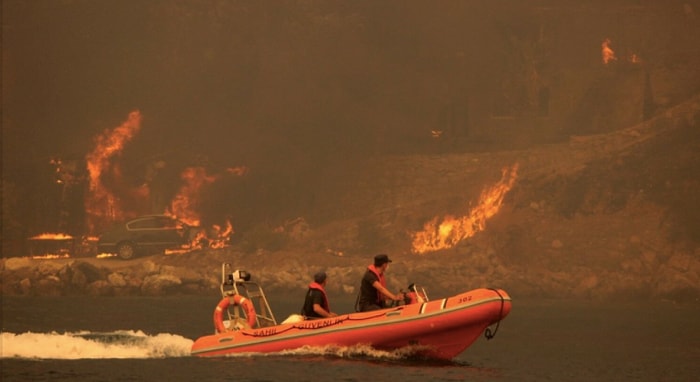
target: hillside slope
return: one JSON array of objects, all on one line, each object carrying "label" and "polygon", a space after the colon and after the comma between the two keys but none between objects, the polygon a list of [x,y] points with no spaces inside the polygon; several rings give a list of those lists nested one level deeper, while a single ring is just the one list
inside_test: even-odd
[{"label": "hillside slope", "polygon": [[[111,295],[193,293],[216,294],[222,261],[247,270],[272,293],[296,295],[304,289],[314,271],[325,269],[330,277],[329,294],[354,296],[361,274],[375,252],[387,252],[394,260],[388,275],[389,284],[395,291],[413,282],[426,286],[435,297],[478,287],[503,287],[516,298],[657,299],[697,302],[700,295],[700,182],[696,174],[700,164],[700,97],[695,97],[642,124],[608,134],[574,137],[569,142],[533,147],[526,150],[459,154],[379,158],[337,198],[333,218],[320,225],[300,218],[275,232],[285,238],[285,244],[274,247],[263,237],[254,242],[239,241],[229,248],[202,250],[176,255],[149,256],[129,261],[91,258],[40,260],[20,258],[2,259],[3,295],[47,295],[84,294]],[[517,175],[498,212],[486,221],[484,228],[450,248],[419,254],[411,249],[411,236],[432,219],[468,214],[482,191],[497,182],[503,168],[517,166]]]}]

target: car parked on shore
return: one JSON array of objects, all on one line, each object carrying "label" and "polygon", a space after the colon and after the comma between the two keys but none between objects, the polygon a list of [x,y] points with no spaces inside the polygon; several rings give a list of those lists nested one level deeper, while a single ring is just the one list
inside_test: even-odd
[{"label": "car parked on shore", "polygon": [[160,252],[169,249],[176,249],[185,248],[191,244],[200,228],[189,225],[171,216],[165,215],[145,215],[118,225],[100,235],[97,244],[98,253],[113,253],[126,260],[138,256]]}]

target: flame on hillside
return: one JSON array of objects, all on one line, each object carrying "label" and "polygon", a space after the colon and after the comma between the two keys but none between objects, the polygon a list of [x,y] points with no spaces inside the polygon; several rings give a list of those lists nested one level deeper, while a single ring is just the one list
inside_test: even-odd
[{"label": "flame on hillside", "polygon": [[486,221],[499,212],[505,196],[513,186],[517,177],[518,163],[511,167],[503,169],[500,181],[493,186],[482,191],[477,205],[471,209],[468,215],[460,217],[456,217],[449,215],[445,216],[441,221],[436,217],[424,224],[423,230],[412,234],[412,252],[420,254],[454,247],[461,241],[466,239],[485,229]]}]

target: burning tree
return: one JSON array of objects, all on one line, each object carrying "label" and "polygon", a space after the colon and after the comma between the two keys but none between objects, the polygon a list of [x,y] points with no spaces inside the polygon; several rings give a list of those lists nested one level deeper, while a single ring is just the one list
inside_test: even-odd
[{"label": "burning tree", "polygon": [[[109,174],[115,177],[120,177],[120,173],[114,163],[114,158],[119,156],[127,143],[140,131],[142,117],[140,111],[132,111],[126,121],[119,126],[111,130],[106,130],[100,135],[95,138],[95,148],[86,156],[89,179],[89,193],[85,201],[88,231],[93,234],[97,229],[102,228],[106,223],[125,218],[124,207],[120,199],[105,183],[105,176]],[[148,189],[141,189],[141,196],[148,196]]]}]

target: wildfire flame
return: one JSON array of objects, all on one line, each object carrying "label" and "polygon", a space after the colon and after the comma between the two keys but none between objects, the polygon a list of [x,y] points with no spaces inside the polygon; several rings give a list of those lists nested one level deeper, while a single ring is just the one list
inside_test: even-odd
[{"label": "wildfire flame", "polygon": [[33,252],[38,249],[43,250],[41,254],[33,254],[29,258],[40,260],[48,260],[66,258],[70,257],[70,251],[73,246],[73,236],[63,233],[50,233],[46,232],[29,238],[32,242],[33,250],[30,251]]},{"label": "wildfire flame", "polygon": [[[123,219],[123,209],[119,202],[119,198],[114,195],[110,189],[105,186],[102,176],[108,171],[112,170],[112,159],[120,154],[124,147],[140,130],[142,117],[140,111],[132,111],[126,121],[119,126],[111,130],[106,130],[95,139],[95,148],[86,157],[89,180],[89,193],[85,203],[88,228],[91,234],[106,217],[111,221]],[[108,216],[104,216],[106,211]]]},{"label": "wildfire flame", "polygon": [[212,241],[210,243],[210,247],[215,248],[223,248],[226,244],[231,236],[234,232],[231,222],[227,219],[225,228],[222,229],[220,225],[214,225],[213,230],[214,228],[214,237],[209,239]]},{"label": "wildfire flame", "polygon": [[[88,234],[95,234],[117,221],[123,221],[139,215],[153,213],[148,210],[150,194],[150,187],[147,181],[136,187],[125,181],[118,161],[125,147],[141,130],[142,114],[137,110],[131,112],[122,124],[112,129],[106,129],[94,139],[95,147],[85,156],[89,185],[89,190],[84,202]],[[206,230],[200,226],[201,218],[199,212],[200,196],[202,189],[216,181],[221,175],[208,175],[204,167],[188,167],[181,174],[183,185],[164,213],[177,218],[190,226],[202,228],[197,237],[187,249],[200,248],[204,244],[213,248],[222,248],[227,244],[234,231],[231,222],[227,220],[224,225],[214,225]],[[51,163],[56,169],[57,182],[61,184],[78,183],[73,174],[77,172],[77,162],[66,163],[59,159],[52,159]],[[225,175],[242,176],[248,173],[248,168],[244,166],[225,168]],[[73,239],[69,236],[63,237],[53,234],[44,234],[31,239],[36,240],[62,240]],[[156,163],[150,170],[155,171],[165,166],[163,161]],[[89,244],[81,243],[84,247]]]},{"label": "wildfire flame", "polygon": [[188,167],[182,172],[180,176],[184,183],[177,194],[171,202],[171,206],[165,213],[176,217],[186,223],[190,225],[196,226],[200,225],[200,217],[196,210],[196,208],[199,203],[199,194],[202,186],[213,183],[218,177],[207,175],[206,170],[202,167]]},{"label": "wildfire flame", "polygon": [[611,61],[617,60],[617,59],[614,52],[610,47],[611,41],[608,37],[602,43],[602,60],[604,64],[608,64]]},{"label": "wildfire flame", "polygon": [[497,213],[501,207],[505,196],[513,186],[517,177],[518,163],[511,167],[503,169],[500,181],[493,186],[482,191],[477,205],[472,209],[468,215],[458,218],[447,214],[440,223],[436,217],[424,224],[423,230],[412,234],[412,252],[419,254],[450,248],[462,241],[485,229],[486,221]]},{"label": "wildfire flame", "polygon": [[[198,212],[199,196],[203,187],[213,183],[219,178],[219,175],[208,175],[206,171],[203,167],[188,167],[182,172],[181,177],[184,183],[177,194],[173,199],[170,206],[164,213],[176,217],[186,223],[193,226],[199,226],[201,218]],[[234,231],[231,222],[227,220],[224,227],[217,225],[213,225],[211,229],[198,232],[197,236],[193,239],[191,247],[195,248],[201,247],[202,243],[206,243],[211,248],[223,248],[229,240]],[[226,168],[226,173],[233,175],[241,176],[246,174],[248,170],[243,166]]]},{"label": "wildfire flame", "polygon": [[62,253],[64,254],[47,254],[31,256],[30,258],[36,260],[50,260],[59,259],[70,258],[70,254],[66,253]]},{"label": "wildfire flame", "polygon": [[74,238],[70,235],[62,233],[43,233],[38,235],[28,238],[31,240],[70,240]]}]

